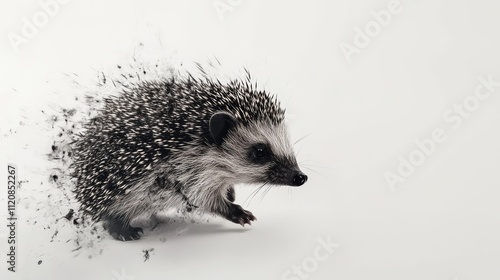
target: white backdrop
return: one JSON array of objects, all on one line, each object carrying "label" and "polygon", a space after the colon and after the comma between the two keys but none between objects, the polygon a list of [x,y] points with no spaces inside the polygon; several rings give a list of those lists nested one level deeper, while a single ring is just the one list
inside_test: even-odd
[{"label": "white backdrop", "polygon": [[[25,180],[19,194],[24,200],[17,209],[19,217],[16,273],[7,272],[7,264],[1,266],[1,279],[210,279],[477,280],[500,279],[500,147],[500,1],[426,0],[251,1],[237,0],[173,1],[24,0],[4,2],[1,9],[0,157],[1,202],[2,224],[6,223],[7,203],[7,163],[16,163],[20,180]],[[44,223],[59,205],[41,191],[53,187],[48,180],[52,168],[46,157],[52,140],[41,127],[48,125],[39,111],[52,109],[74,96],[74,92],[53,90],[68,82],[64,77],[73,73],[83,77],[111,69],[136,55],[146,63],[162,60],[203,62],[216,57],[229,74],[240,73],[243,66],[249,69],[261,88],[277,95],[287,109],[287,120],[294,141],[306,137],[295,146],[300,152],[298,158],[309,177],[308,183],[299,188],[280,187],[244,203],[254,188],[245,186],[237,189],[237,200],[258,217],[258,222],[244,228],[218,218],[208,217],[209,222],[187,223],[149,232],[139,241],[122,243],[107,237],[98,244],[98,253],[82,250],[76,256],[67,242],[73,233],[61,231],[54,242],[54,231]],[[7,252],[7,228],[0,228],[0,247]],[[143,250],[151,250],[149,260],[145,261]]]}]

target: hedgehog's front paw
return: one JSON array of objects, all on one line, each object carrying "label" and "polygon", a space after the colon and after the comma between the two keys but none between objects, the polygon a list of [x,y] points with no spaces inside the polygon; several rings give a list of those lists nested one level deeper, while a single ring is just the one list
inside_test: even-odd
[{"label": "hedgehog's front paw", "polygon": [[239,205],[233,204],[231,208],[231,212],[229,215],[228,220],[233,221],[231,222],[237,223],[243,226],[247,224],[251,225],[251,222],[257,220],[255,216],[249,211],[245,210]]}]

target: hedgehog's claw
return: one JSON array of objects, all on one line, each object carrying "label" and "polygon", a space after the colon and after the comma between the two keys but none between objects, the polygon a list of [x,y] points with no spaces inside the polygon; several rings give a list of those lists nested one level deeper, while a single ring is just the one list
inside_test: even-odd
[{"label": "hedgehog's claw", "polygon": [[229,218],[228,219],[233,222],[239,224],[244,227],[246,223],[247,224],[251,225],[251,221],[256,221],[256,217],[249,211],[248,210],[244,210],[241,206],[234,204],[233,203],[232,212]]},{"label": "hedgehog's claw", "polygon": [[250,225],[251,225],[251,222],[256,220],[256,218],[250,211],[244,210],[243,210],[245,214],[245,215],[239,218],[244,220],[243,227],[246,223]]}]

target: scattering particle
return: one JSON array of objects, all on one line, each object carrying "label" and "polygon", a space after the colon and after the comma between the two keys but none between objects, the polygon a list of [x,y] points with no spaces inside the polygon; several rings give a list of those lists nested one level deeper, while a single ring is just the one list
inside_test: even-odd
[{"label": "scattering particle", "polygon": [[151,252],[155,249],[153,248],[149,248],[151,249],[143,250],[144,254],[144,259],[145,257],[144,261],[145,263],[148,259],[149,261],[150,253]]},{"label": "scattering particle", "polygon": [[67,220],[71,220],[71,218],[72,218],[74,214],[74,210],[72,209],[70,209],[68,213],[64,216]]}]

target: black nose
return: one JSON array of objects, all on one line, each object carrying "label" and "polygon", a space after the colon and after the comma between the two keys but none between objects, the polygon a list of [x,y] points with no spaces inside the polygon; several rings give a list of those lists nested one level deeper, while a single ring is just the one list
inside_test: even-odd
[{"label": "black nose", "polygon": [[304,173],[299,173],[293,177],[292,184],[294,186],[300,186],[304,184],[307,180],[308,179],[307,175],[303,174]]}]

